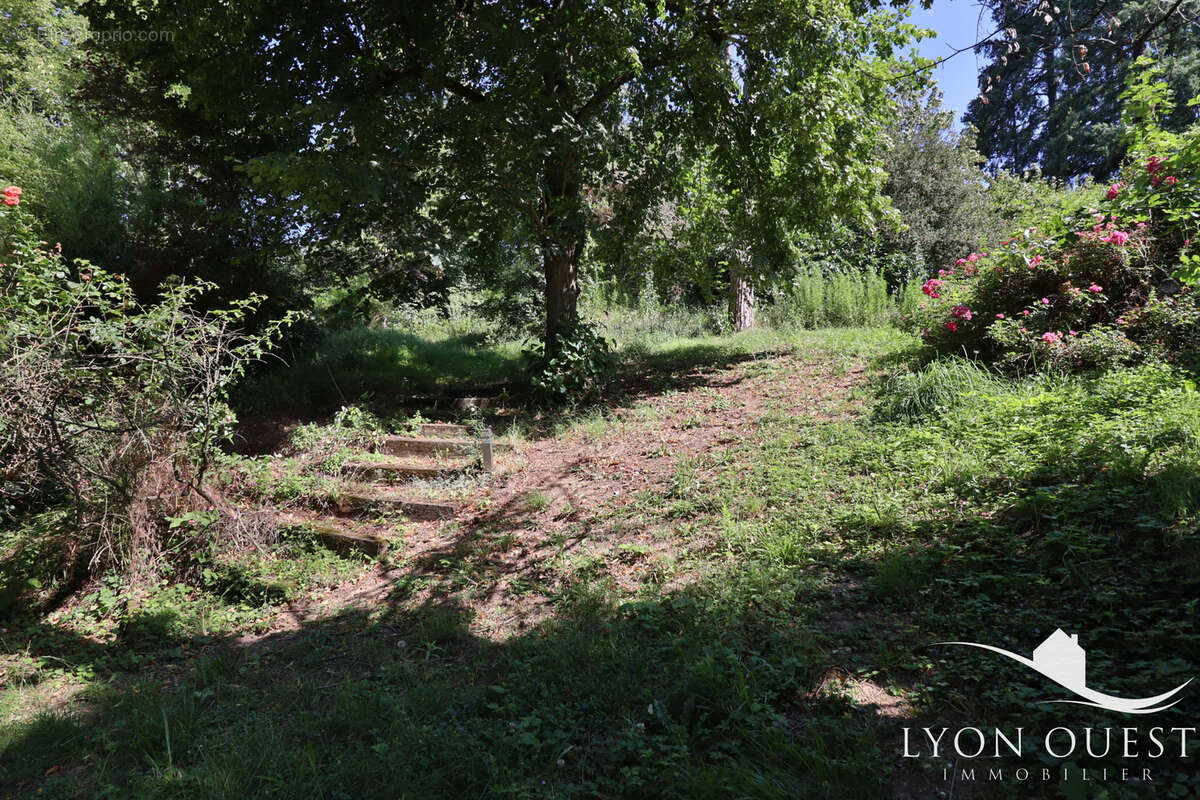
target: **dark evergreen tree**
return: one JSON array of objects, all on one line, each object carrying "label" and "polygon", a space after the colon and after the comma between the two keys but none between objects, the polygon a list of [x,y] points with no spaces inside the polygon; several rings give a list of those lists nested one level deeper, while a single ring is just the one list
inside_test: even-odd
[{"label": "dark evergreen tree", "polygon": [[1080,0],[1059,6],[1047,0],[983,0],[1001,34],[980,44],[977,49],[991,60],[980,74],[980,96],[970,105],[964,120],[978,129],[978,146],[992,167],[1020,172],[1038,166],[1046,176],[1071,179],[1089,174],[1101,180],[1113,174],[1124,154],[1119,98],[1129,69],[1138,56],[1150,53],[1164,68],[1163,74],[1175,95],[1177,110],[1166,122],[1168,129],[1180,130],[1196,118],[1196,109],[1185,102],[1200,93],[1200,0],[1138,0],[1120,3],[1109,0]]}]

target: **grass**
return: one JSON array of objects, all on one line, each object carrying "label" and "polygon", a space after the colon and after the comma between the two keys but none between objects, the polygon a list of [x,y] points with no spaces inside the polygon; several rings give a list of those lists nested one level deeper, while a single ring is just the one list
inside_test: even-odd
[{"label": "grass", "polygon": [[[0,731],[0,785],[12,794],[48,797],[361,797],[656,798],[937,796],[948,761],[900,758],[900,725],[1026,727],[1137,725],[1092,709],[1045,704],[1062,693],[1000,659],[933,643],[966,639],[1027,653],[1055,626],[1080,633],[1101,690],[1125,696],[1153,695],[1196,674],[1200,649],[1195,623],[1200,574],[1200,397],[1168,367],[1147,367],[1076,379],[1001,380],[958,361],[908,368],[909,339],[887,329],[704,336],[648,346],[623,367],[640,390],[561,433],[589,442],[660,433],[664,425],[715,424],[754,392],[763,405],[725,444],[691,456],[665,448],[662,484],[578,512],[552,538],[558,553],[512,583],[509,598],[548,598],[551,616],[502,638],[481,636],[477,623],[494,576],[522,539],[499,519],[461,532],[463,545],[431,572],[402,566],[390,593],[368,606],[334,608],[300,626],[244,641],[203,634],[195,606],[206,606],[218,632],[238,629],[218,612],[241,605],[258,614],[359,568],[303,541],[248,573],[254,588],[290,560],[302,565],[280,594],[201,590],[142,608],[153,635],[129,641],[92,611],[97,631],[62,617],[32,622],[0,639],[11,674],[2,711],[14,722]],[[1107,797],[1183,797],[1198,789],[1189,760],[1159,759],[1153,784],[1096,784]],[[1078,783],[978,783],[974,797],[1083,796]],[[1189,701],[1152,718],[1154,726],[1189,726]],[[534,490],[515,514],[548,508],[548,494]],[[900,718],[886,716],[871,699],[881,693],[900,704]],[[1115,758],[1075,759],[1088,768],[1131,766]],[[47,686],[77,693],[64,714]],[[623,532],[609,553],[593,547],[607,532]]]},{"label": "grass", "polygon": [[318,344],[314,353],[287,366],[266,371],[242,391],[241,405],[259,412],[309,410],[328,413],[342,406],[372,398],[386,399],[391,395],[437,395],[453,393],[477,393],[519,376],[525,368],[521,341],[490,342],[483,333],[426,336],[394,329],[378,329],[359,326],[330,333]]}]

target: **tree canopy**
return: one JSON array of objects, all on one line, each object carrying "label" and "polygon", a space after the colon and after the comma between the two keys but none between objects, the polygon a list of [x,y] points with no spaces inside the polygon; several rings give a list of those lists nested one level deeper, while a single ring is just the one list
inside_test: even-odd
[{"label": "tree canopy", "polygon": [[388,269],[435,278],[459,250],[535,249],[545,282],[546,344],[575,319],[580,259],[597,222],[589,200],[616,185],[637,185],[645,209],[672,188],[670,150],[706,153],[728,181],[738,175],[759,193],[749,207],[776,220],[812,226],[830,218],[869,218],[883,176],[872,157],[876,133],[891,111],[886,92],[896,59],[916,30],[901,21],[905,12],[874,1],[742,0],[661,3],[509,2],[356,3],[328,0],[300,5],[279,0],[149,2],[92,0],[82,7],[94,26],[172,31],[171,43],[136,40],[107,43],[106,53],[119,67],[106,89],[137,103],[139,112],[179,138],[205,142],[187,154],[230,190],[222,201],[251,214],[284,219],[311,244],[353,240],[369,230],[391,255]]},{"label": "tree canopy", "polygon": [[1059,6],[1043,0],[982,0],[1001,36],[985,40],[978,48],[990,61],[980,74],[981,94],[970,105],[964,120],[978,129],[978,147],[994,167],[1021,172],[1038,166],[1047,177],[1070,178],[1087,175],[1103,180],[1119,167],[1125,151],[1120,95],[1134,61],[1143,54],[1154,55],[1177,100],[1177,110],[1167,124],[1171,130],[1181,130],[1197,117],[1185,102],[1200,93],[1200,6],[1199,0],[1140,0],[1117,3],[1106,0],[1085,0]]}]

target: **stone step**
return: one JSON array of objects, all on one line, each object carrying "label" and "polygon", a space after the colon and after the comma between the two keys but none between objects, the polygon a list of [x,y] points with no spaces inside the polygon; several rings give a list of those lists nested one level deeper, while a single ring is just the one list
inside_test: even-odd
[{"label": "stone step", "polygon": [[302,520],[285,516],[280,521],[292,525],[303,525],[313,530],[325,546],[337,552],[344,553],[358,551],[376,558],[386,553],[389,544],[388,540],[376,534],[357,531],[346,525],[329,519],[317,520]]},{"label": "stone step", "polygon": [[346,462],[343,471],[347,474],[361,479],[390,481],[420,479],[433,479],[452,476],[460,473],[471,463],[461,461],[446,463],[437,463],[417,461],[390,456],[353,459]]},{"label": "stone step", "polygon": [[[385,436],[379,446],[379,452],[396,455],[444,453],[453,453],[473,455],[478,453],[480,449],[479,439],[390,436]],[[510,450],[512,445],[506,442],[500,442],[493,440],[493,451]]]},{"label": "stone step", "polygon": [[419,436],[428,437],[447,437],[472,438],[472,431],[466,426],[457,424],[445,423],[425,423],[418,426],[417,431]]},{"label": "stone step", "polygon": [[458,509],[455,504],[441,501],[421,499],[413,499],[383,488],[367,485],[347,486],[338,494],[335,505],[341,513],[364,513],[376,510],[397,511],[412,519],[427,520],[445,519],[454,517]]}]

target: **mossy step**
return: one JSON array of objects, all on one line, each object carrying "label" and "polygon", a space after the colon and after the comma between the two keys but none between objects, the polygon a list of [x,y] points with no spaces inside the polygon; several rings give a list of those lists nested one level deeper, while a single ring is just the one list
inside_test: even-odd
[{"label": "mossy step", "polygon": [[353,459],[345,463],[344,473],[363,479],[401,480],[412,479],[433,479],[452,476],[461,473],[471,462],[434,463],[429,461],[416,461],[389,456]]},{"label": "mossy step", "polygon": [[348,552],[357,551],[373,557],[378,557],[386,553],[389,545],[388,540],[376,534],[357,531],[345,525],[332,520],[299,520],[285,516],[281,521],[289,525],[302,525],[312,530],[326,547],[343,554]]},{"label": "mossy step", "polygon": [[[480,450],[479,439],[394,436],[385,436],[379,447],[379,452],[395,455],[446,453],[474,454]],[[493,441],[493,450],[498,451],[511,449],[511,443]]]},{"label": "mossy step", "polygon": [[336,507],[343,513],[361,513],[376,509],[398,511],[413,519],[428,520],[453,518],[458,510],[456,505],[444,501],[414,499],[403,496],[395,492],[371,486],[350,486],[339,493],[336,499]]},{"label": "mossy step", "polygon": [[429,437],[447,437],[472,438],[472,431],[466,426],[448,423],[425,423],[418,426],[417,430],[418,436]]}]

